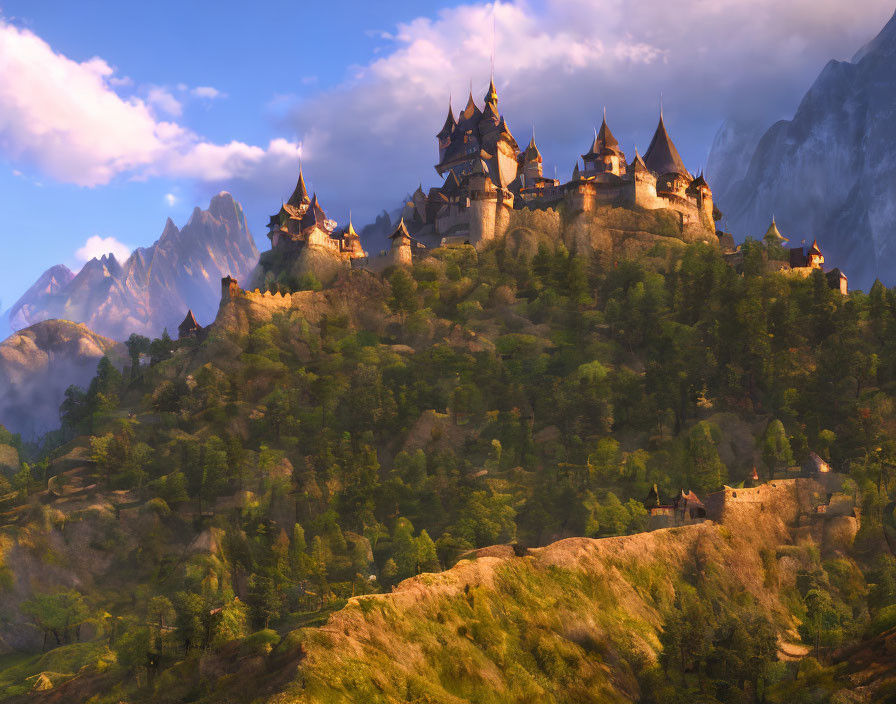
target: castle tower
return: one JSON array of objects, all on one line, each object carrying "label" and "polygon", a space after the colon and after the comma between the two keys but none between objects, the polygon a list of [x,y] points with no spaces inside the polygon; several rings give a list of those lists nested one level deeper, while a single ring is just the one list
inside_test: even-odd
[{"label": "castle tower", "polygon": [[813,243],[807,254],[808,266],[813,269],[822,269],[825,260],[817,244],[817,240],[813,240]]},{"label": "castle tower", "polygon": [[456,127],[457,123],[454,116],[450,98],[449,99],[449,110],[444,124],[441,130],[437,135],[439,151],[439,163],[443,161],[447,149],[451,142],[452,135]]},{"label": "castle tower", "polygon": [[648,209],[654,209],[658,207],[657,202],[657,194],[656,189],[657,179],[653,172],[649,169],[636,149],[636,156],[629,168],[633,182],[633,187],[632,204],[635,206]]},{"label": "castle tower", "polygon": [[350,217],[349,223],[342,234],[342,246],[344,251],[350,254],[351,258],[362,258],[368,256],[361,244],[359,235],[354,228]]},{"label": "castle tower", "polygon": [[236,279],[229,275],[222,278],[222,303],[230,300],[238,295],[240,290]]},{"label": "castle tower", "polygon": [[625,157],[619,148],[618,142],[608,126],[606,119],[605,110],[600,130],[595,132],[594,140],[588,152],[582,156],[586,173],[611,173],[620,177],[624,171]]},{"label": "castle tower", "polygon": [[777,227],[774,215],[771,224],[763,237],[763,242],[767,245],[778,245],[782,246],[789,241],[788,238],[784,237]]},{"label": "castle tower", "polygon": [[310,202],[310,200],[303,176],[303,170],[300,164],[300,171],[297,183],[293,193],[287,202],[288,205],[299,208],[303,206],[307,206]]},{"label": "castle tower", "polygon": [[480,158],[475,161],[472,172],[469,177],[470,217],[470,242],[474,245],[493,239],[495,235],[495,219],[497,200],[494,184],[489,173],[487,164]]},{"label": "castle tower", "polygon": [[685,167],[681,158],[665,127],[663,116],[661,112],[658,126],[647,151],[644,156],[644,163],[657,177],[656,189],[658,193],[686,198],[686,190],[693,178]]},{"label": "castle tower", "polygon": [[391,241],[390,257],[393,264],[401,266],[412,264],[412,245],[413,239],[409,233],[402,217],[394,232],[388,237]]},{"label": "castle tower", "polygon": [[695,199],[697,206],[709,222],[714,222],[714,209],[712,193],[702,173],[700,173],[691,183],[687,189],[687,194]]},{"label": "castle tower", "polygon": [[178,339],[183,339],[189,337],[195,337],[202,330],[202,326],[198,324],[191,309],[189,309],[184,320],[178,327]]},{"label": "castle tower", "polygon": [[533,185],[537,180],[543,176],[543,158],[536,146],[534,132],[530,142],[522,156],[522,173],[524,186]]}]

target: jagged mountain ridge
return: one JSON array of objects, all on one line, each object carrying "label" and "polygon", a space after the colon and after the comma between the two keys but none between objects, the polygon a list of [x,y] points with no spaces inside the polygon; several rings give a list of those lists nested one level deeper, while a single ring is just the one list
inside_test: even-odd
[{"label": "jagged mountain ridge", "polygon": [[159,239],[151,247],[138,248],[122,264],[111,254],[89,261],[78,273],[67,280],[61,266],[49,269],[9,311],[9,321],[14,331],[47,319],[59,318],[87,324],[93,330],[110,338],[123,340],[133,332],[156,337],[166,328],[173,334],[188,308],[192,309],[201,323],[209,323],[214,316],[220,299],[220,279],[228,274],[245,280],[257,262],[258,252],[249,230],[242,209],[229,193],[222,192],[212,198],[208,210],[195,209],[188,221],[181,230],[169,218]]},{"label": "jagged mountain ridge", "polygon": [[758,141],[743,139],[744,149],[730,148],[739,138],[730,134],[738,128],[731,123],[723,126],[712,149],[707,170],[710,176],[741,173],[744,161],[750,164],[742,177],[727,184],[723,176],[714,186],[716,201],[725,214],[724,227],[740,235],[761,236],[773,215],[793,246],[817,238],[830,262],[846,271],[852,286],[867,288],[877,277],[889,285],[896,283],[896,276],[889,264],[896,252],[896,129],[892,117],[896,110],[896,14],[876,37],[849,61],[830,61],[805,95],[792,119],[774,123]]}]

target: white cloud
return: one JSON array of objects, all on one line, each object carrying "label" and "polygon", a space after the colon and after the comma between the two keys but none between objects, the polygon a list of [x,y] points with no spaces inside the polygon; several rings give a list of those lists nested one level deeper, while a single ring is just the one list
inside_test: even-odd
[{"label": "white cloud", "polygon": [[172,207],[179,202],[179,198],[173,193],[167,193],[164,197],[164,201],[168,207]]},{"label": "white cloud", "polygon": [[212,100],[226,97],[226,94],[211,86],[198,86],[189,91],[193,96],[209,100]]},{"label": "white cloud", "polygon": [[165,89],[151,88],[146,99],[119,96],[113,83],[119,82],[111,65],[97,57],[78,63],[56,52],[41,38],[0,18],[0,152],[14,161],[32,164],[55,180],[85,186],[102,185],[119,176],[142,178],[153,175],[201,179],[251,179],[271,168],[282,168],[284,158],[294,163],[297,149],[292,144],[292,154],[282,139],[265,148],[234,141],[224,145],[211,143],[178,123],[157,118],[156,110],[176,115],[181,104]]},{"label": "white cloud", "polygon": [[102,237],[95,235],[88,238],[84,245],[75,251],[75,256],[78,262],[82,264],[87,262],[94,258],[100,258],[106,254],[113,254],[118,261],[122,263],[127,259],[132,249],[127,245],[119,241],[114,237]]},{"label": "white cloud", "polygon": [[180,116],[182,113],[182,105],[169,91],[162,87],[154,86],[149,89],[147,96],[147,102],[158,110],[172,116]]},{"label": "white cloud", "polygon": [[[450,92],[456,113],[465,104],[471,77],[476,101],[481,107],[492,59],[494,17],[495,74],[501,109],[518,140],[524,141],[535,124],[548,173],[558,164],[560,176],[568,179],[576,157],[588,148],[593,125],[600,124],[602,106],[607,106],[610,124],[630,157],[636,144],[644,151],[656,124],[660,94],[664,93],[667,121],[688,165],[696,169],[706,156],[715,128],[731,112],[753,115],[769,121],[786,117],[830,57],[846,58],[881,28],[893,11],[891,0],[720,0],[671,3],[666,0],[518,0],[493,4],[468,4],[439,11],[434,17],[421,17],[381,33],[384,50],[364,65],[353,67],[343,85],[295,103],[285,121],[292,133],[303,134],[310,153],[305,158],[305,174],[316,178],[325,202],[345,210],[350,206],[368,215],[394,204],[424,176],[424,185],[438,183],[432,166],[436,157],[435,135],[444,120]],[[373,173],[387,167],[389,176],[374,183]]]}]

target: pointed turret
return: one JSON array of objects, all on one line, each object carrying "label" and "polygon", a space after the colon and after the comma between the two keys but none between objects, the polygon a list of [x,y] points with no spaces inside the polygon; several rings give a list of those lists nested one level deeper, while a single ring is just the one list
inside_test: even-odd
[{"label": "pointed turret", "polygon": [[471,91],[468,98],[468,102],[463,110],[459,115],[458,122],[477,117],[482,113],[476,105]]},{"label": "pointed turret", "polygon": [[682,175],[690,178],[690,174],[685,167],[681,158],[665,127],[662,113],[656,131],[644,157],[644,162],[650,170],[660,176],[673,173]]},{"label": "pointed turret", "polygon": [[[491,129],[499,126],[502,118],[499,115],[496,108],[496,104],[491,102],[486,104],[479,121],[480,129],[485,133]],[[490,123],[491,128],[487,123]]]},{"label": "pointed turret", "polygon": [[442,129],[437,135],[437,138],[441,141],[450,137],[457,123],[454,116],[450,97],[449,99],[449,110]]},{"label": "pointed turret", "polygon": [[580,170],[579,169],[578,162],[576,162],[573,172],[572,177],[572,181],[579,181],[581,178]]},{"label": "pointed turret", "polygon": [[296,186],[293,193],[287,202],[288,205],[295,207],[300,207],[303,205],[307,205],[310,201],[304,179],[302,167],[300,165],[300,172]]},{"label": "pointed turret", "polygon": [[781,234],[777,227],[774,216],[773,217],[771,224],[763,237],[763,241],[773,244],[782,244],[788,242],[789,240]]},{"label": "pointed turret", "polygon": [[394,240],[398,238],[406,238],[410,240],[411,238],[404,221],[404,218],[402,217],[397,227],[389,237],[390,240]]},{"label": "pointed turret", "polygon": [[601,149],[601,144],[596,129],[595,129],[593,141],[587,153],[582,155],[582,157],[586,164],[590,161],[594,161],[599,157]]},{"label": "pointed turret", "polygon": [[326,216],[317,198],[315,193],[311,200],[307,210],[300,223],[301,231],[307,230],[316,226],[323,230],[326,230]]},{"label": "pointed turret", "polygon": [[359,239],[359,235],[354,228],[350,217],[349,225],[345,229],[343,233],[343,239]]},{"label": "pointed turret", "polygon": [[821,269],[825,261],[825,259],[817,244],[817,240],[814,240],[806,256],[809,267],[815,269]]},{"label": "pointed turret", "polygon": [[636,156],[631,165],[634,172],[637,173],[649,172],[649,170],[636,147]]},{"label": "pointed turret", "polygon": [[191,309],[188,311],[184,320],[179,326],[178,331],[179,335],[179,339],[196,335],[203,328],[197,322]]},{"label": "pointed turret", "polygon": [[487,93],[484,98],[486,105],[493,103],[496,105],[498,101],[498,95],[494,83],[493,78],[491,78]]},{"label": "pointed turret", "polygon": [[618,151],[618,142],[608,126],[606,119],[606,113],[604,110],[602,125],[597,135],[597,138],[604,149],[614,151]]},{"label": "pointed turret", "polygon": [[542,157],[536,144],[534,134],[533,135],[524,153],[524,162],[527,162],[535,160],[541,161]]},{"label": "pointed turret", "polygon": [[813,239],[813,242],[809,250],[808,255],[811,256],[813,255],[818,256],[823,256],[817,244],[817,239]]}]

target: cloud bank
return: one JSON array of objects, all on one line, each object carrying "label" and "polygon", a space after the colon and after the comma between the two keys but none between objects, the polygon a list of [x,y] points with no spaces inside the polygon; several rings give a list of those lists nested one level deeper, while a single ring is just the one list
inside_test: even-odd
[{"label": "cloud bank", "polygon": [[95,235],[88,238],[84,245],[75,251],[75,256],[79,264],[83,264],[95,258],[100,258],[107,254],[113,254],[120,263],[126,261],[131,252],[131,248],[114,237],[102,237]]},{"label": "cloud bank", "polygon": [[[713,135],[723,118],[735,116],[767,123],[789,115],[813,78],[831,57],[848,58],[881,28],[893,11],[891,0],[696,0],[684,4],[661,0],[518,0],[453,7],[394,26],[370,30],[384,42],[366,64],[350,67],[342,84],[308,93],[308,85],[319,86],[313,76],[292,79],[305,97],[284,111],[280,95],[275,113],[258,119],[276,119],[274,134],[297,135],[303,140],[306,178],[332,216],[344,218],[351,207],[359,222],[393,206],[419,183],[435,185],[435,135],[444,120],[449,94],[456,110],[464,106],[471,82],[480,105],[493,61],[502,110],[518,141],[524,145],[534,127],[548,172],[568,179],[578,155],[585,152],[605,105],[615,134],[630,158],[636,145],[644,151],[655,126],[662,94],[668,126],[689,168],[698,170],[706,158]],[[34,166],[54,180],[96,187],[117,179],[177,178],[195,182],[198,198],[223,188],[237,192],[254,223],[293,188],[299,141],[275,137],[266,145],[209,141],[180,123],[184,100],[217,100],[225,96],[213,86],[135,87],[100,57],[78,62],[56,52],[41,38],[0,18],[0,151],[16,165]]]},{"label": "cloud bank", "polygon": [[[164,87],[150,87],[145,97],[123,97],[117,92],[129,84],[128,79],[116,76],[113,68],[98,56],[80,63],[56,52],[41,38],[0,18],[0,150],[13,161],[31,164],[55,180],[85,186],[100,186],[119,176],[140,179],[155,176],[204,180],[257,178],[265,169],[296,161],[297,146],[281,139],[261,147],[234,141],[224,144],[214,144],[174,121],[159,116],[179,117],[183,109],[180,101]],[[221,97],[217,90],[207,86],[193,89],[191,94],[206,99]]]},{"label": "cloud bank", "polygon": [[[389,44],[372,62],[353,68],[343,85],[298,103],[287,117],[284,128],[304,136],[306,176],[316,180],[324,203],[369,214],[415,188],[419,180],[434,184],[435,134],[442,125],[451,93],[456,112],[466,101],[471,77],[475,100],[481,105],[494,52],[494,71],[502,111],[519,142],[525,143],[535,127],[548,174],[557,166],[560,178],[568,178],[578,155],[585,152],[605,105],[612,128],[630,157],[636,144],[644,152],[656,123],[662,95],[668,124],[690,168],[700,168],[719,122],[732,115],[769,122],[788,115],[813,78],[831,57],[848,57],[881,28],[894,9],[888,0],[787,0],[697,0],[687,3],[670,3],[665,0],[549,0],[538,4],[520,1],[446,8],[432,18],[420,18],[379,33]],[[275,195],[285,195],[290,183],[283,183]]]}]

